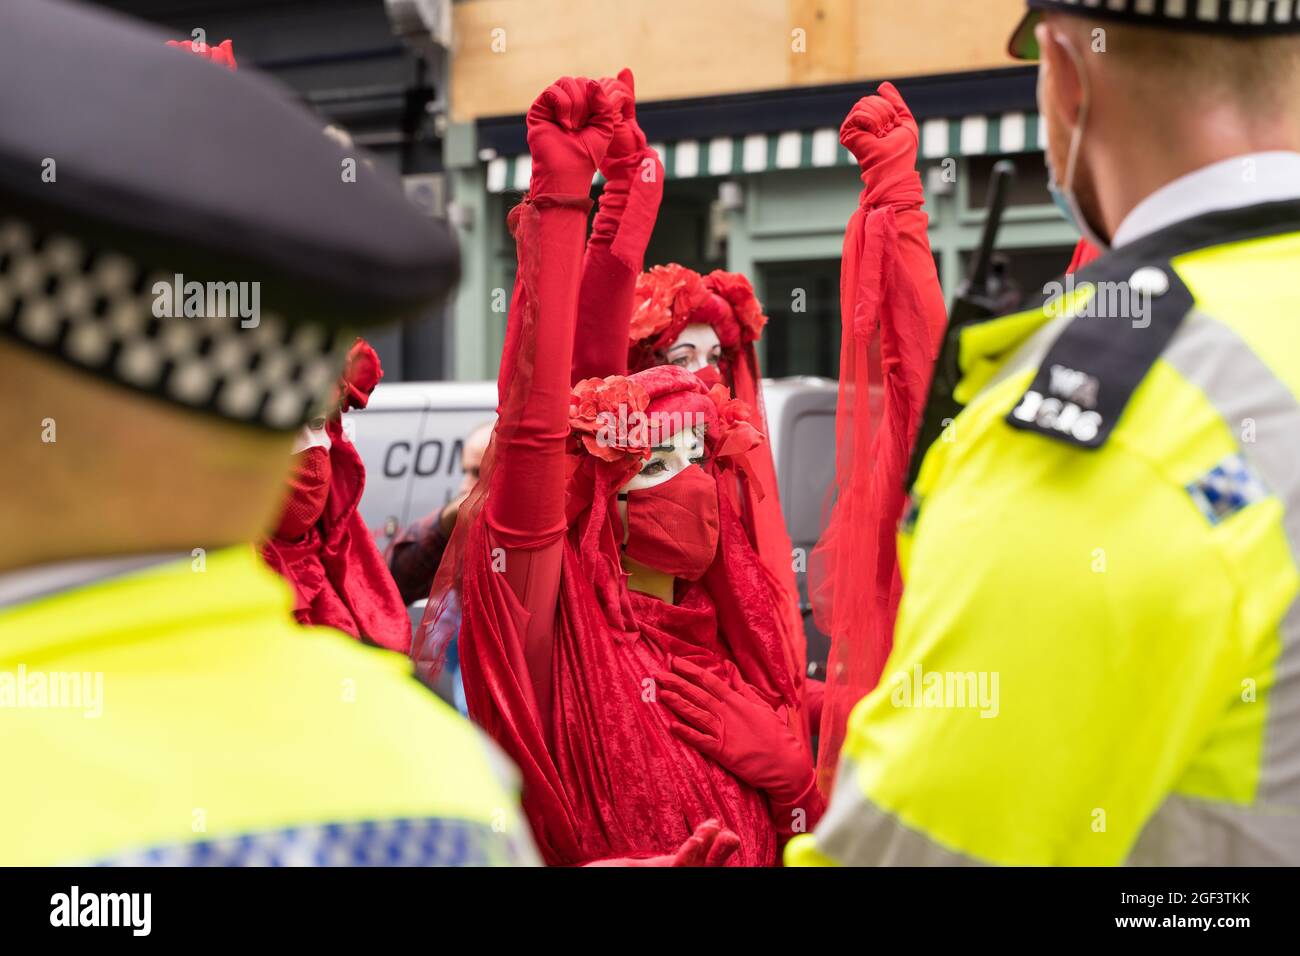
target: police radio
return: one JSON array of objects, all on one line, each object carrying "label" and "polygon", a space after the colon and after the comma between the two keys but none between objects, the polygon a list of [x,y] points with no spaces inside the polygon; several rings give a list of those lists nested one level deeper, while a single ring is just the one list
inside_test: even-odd
[{"label": "police radio", "polygon": [[927,451],[962,409],[952,396],[961,375],[958,362],[961,331],[967,326],[993,317],[998,313],[989,285],[992,258],[1006,205],[1008,191],[1015,174],[1014,164],[1009,160],[1001,160],[994,165],[988,189],[987,212],[981,239],[971,271],[960,288],[951,308],[941,351],[934,368],[922,422],[915,441],[904,490],[910,490],[915,482]]}]

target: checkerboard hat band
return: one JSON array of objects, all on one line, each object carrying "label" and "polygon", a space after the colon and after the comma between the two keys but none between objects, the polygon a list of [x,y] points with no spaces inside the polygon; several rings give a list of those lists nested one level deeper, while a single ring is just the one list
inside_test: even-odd
[{"label": "checkerboard hat band", "polygon": [[1300,0],[1029,0],[1029,7],[1041,10],[1059,10],[1087,15],[1118,18],[1164,26],[1242,33],[1264,33],[1300,29]]},{"label": "checkerboard hat band", "polygon": [[162,285],[174,287],[176,276],[147,268],[115,251],[94,248],[71,236],[40,232],[22,219],[0,216],[0,334],[92,373],[182,406],[237,422],[280,430],[293,430],[320,410],[340,372],[352,336],[311,323],[290,323],[268,310],[246,319],[228,306],[240,283],[204,283],[201,315],[184,316],[185,301],[171,302],[171,317],[158,318],[154,312]]},{"label": "checkerboard hat band", "polygon": [[452,818],[404,818],[310,825],[153,847],[96,860],[91,865],[110,867],[166,866],[170,867],[223,866],[422,866],[517,866],[537,864],[536,851],[526,836],[518,832],[497,832],[491,825]]}]

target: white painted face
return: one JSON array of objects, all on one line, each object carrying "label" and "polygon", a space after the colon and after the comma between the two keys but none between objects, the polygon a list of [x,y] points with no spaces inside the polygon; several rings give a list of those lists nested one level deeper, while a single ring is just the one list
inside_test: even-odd
[{"label": "white painted face", "polygon": [[[620,492],[636,491],[664,484],[693,464],[702,464],[705,460],[705,444],[701,429],[685,428],[676,433],[666,444],[656,446],[650,459],[646,460],[640,472],[635,475],[620,488]],[[618,500],[620,516],[626,526],[626,501]]]},{"label": "white painted face", "polygon": [[663,353],[665,363],[679,366],[693,373],[702,369],[709,365],[718,366],[721,358],[722,350],[718,336],[712,326],[706,323],[693,323],[686,326],[678,337]]}]

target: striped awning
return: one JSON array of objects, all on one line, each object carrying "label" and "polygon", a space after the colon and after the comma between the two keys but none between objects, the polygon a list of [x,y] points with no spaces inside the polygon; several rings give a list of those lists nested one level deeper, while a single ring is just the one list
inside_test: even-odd
[{"label": "striped awning", "polygon": [[[836,128],[825,128],[809,131],[792,131],[653,144],[663,160],[667,179],[736,176],[782,170],[812,169],[856,165],[852,155],[840,145]],[[1011,112],[1002,114],[928,119],[921,124],[920,156],[926,160],[960,156],[1032,152],[1042,150],[1038,113]],[[494,158],[487,162],[487,190],[492,193],[527,190],[531,173],[531,159],[526,155]]]}]

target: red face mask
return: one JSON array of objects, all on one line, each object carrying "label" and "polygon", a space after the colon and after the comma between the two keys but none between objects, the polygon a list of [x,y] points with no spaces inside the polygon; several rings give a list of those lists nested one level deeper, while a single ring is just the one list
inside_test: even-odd
[{"label": "red face mask", "polygon": [[657,485],[620,494],[627,506],[627,532],[623,549],[627,556],[650,568],[690,581],[695,581],[702,577],[714,560],[719,540],[719,518],[716,482],[697,465],[691,465],[667,481]]},{"label": "red face mask", "polygon": [[716,365],[709,364],[693,373],[709,388],[719,384],[725,384],[721,371]]},{"label": "red face mask", "polygon": [[294,472],[290,480],[289,496],[275,536],[287,541],[294,541],[302,537],[317,523],[324,511],[328,498],[331,474],[331,462],[328,449],[318,446],[308,448],[296,455]]}]

